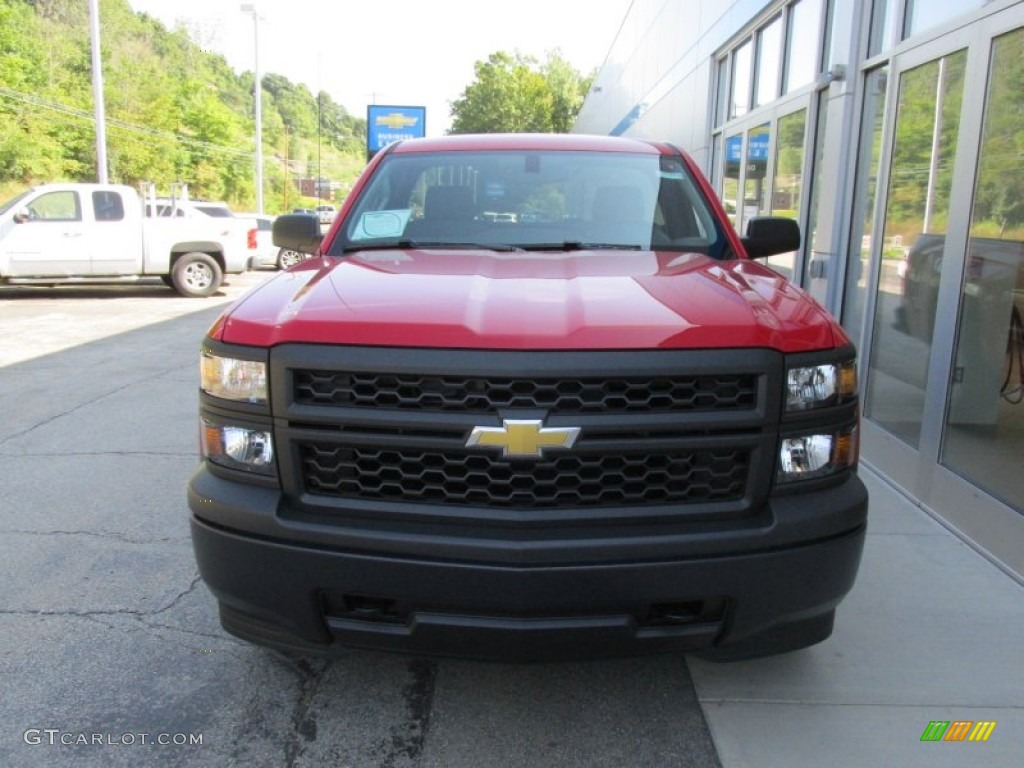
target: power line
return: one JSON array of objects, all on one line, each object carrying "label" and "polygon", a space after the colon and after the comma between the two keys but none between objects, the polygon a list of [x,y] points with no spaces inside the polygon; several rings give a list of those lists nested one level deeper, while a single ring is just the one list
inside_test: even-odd
[{"label": "power line", "polygon": [[[107,118],[107,124],[124,130],[191,145],[227,155],[250,159],[255,157],[254,153],[220,145],[168,131],[161,130],[114,118]],[[96,119],[92,113],[58,102],[48,100],[31,94],[0,87],[0,96],[17,101],[94,123]]]},{"label": "power line", "polygon": [[[202,140],[120,119],[107,117],[107,125],[125,134],[139,134],[129,138],[149,137],[190,146],[192,148],[226,156],[234,160],[254,161],[255,153]],[[91,123],[95,123],[95,114],[79,108],[32,94],[0,86],[0,97]],[[296,158],[284,158],[274,155],[264,158],[264,162],[270,161],[280,166],[288,165],[289,173],[305,165],[306,161]],[[337,157],[323,163],[331,169],[340,162]]]}]

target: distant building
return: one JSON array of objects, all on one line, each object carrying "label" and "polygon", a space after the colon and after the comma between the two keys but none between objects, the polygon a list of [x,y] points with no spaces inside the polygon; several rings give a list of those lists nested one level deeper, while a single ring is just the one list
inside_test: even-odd
[{"label": "distant building", "polygon": [[334,200],[343,189],[342,183],[321,177],[317,178],[307,177],[296,179],[296,185],[300,194],[307,197],[316,197],[320,199]]}]

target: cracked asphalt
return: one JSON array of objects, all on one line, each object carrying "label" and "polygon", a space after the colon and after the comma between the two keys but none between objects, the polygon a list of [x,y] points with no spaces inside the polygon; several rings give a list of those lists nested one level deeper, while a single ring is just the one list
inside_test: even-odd
[{"label": "cracked asphalt", "polygon": [[663,657],[542,665],[509,665],[430,660],[353,651],[335,660],[295,658],[240,642],[220,630],[215,603],[197,575],[188,533],[185,484],[196,463],[197,354],[203,333],[229,299],[274,273],[258,272],[234,277],[221,294],[208,300],[181,299],[160,284],[93,288],[0,288],[0,681],[0,766],[15,768],[46,766],[359,766],[445,768],[493,766],[716,766],[720,765],[683,658]]}]

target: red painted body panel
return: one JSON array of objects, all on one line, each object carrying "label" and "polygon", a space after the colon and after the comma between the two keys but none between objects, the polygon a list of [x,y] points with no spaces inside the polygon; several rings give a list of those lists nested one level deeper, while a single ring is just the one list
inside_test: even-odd
[{"label": "red painted body panel", "polygon": [[291,271],[280,274],[239,302],[218,323],[214,337],[227,342],[256,346],[298,342],[417,347],[503,349],[621,349],[767,347],[789,352],[831,348],[844,341],[836,338],[836,325],[815,302],[769,269],[749,260],[716,261],[697,254],[621,251],[585,251],[566,254],[500,254],[488,251],[373,251],[341,260],[325,257],[310,259]]}]

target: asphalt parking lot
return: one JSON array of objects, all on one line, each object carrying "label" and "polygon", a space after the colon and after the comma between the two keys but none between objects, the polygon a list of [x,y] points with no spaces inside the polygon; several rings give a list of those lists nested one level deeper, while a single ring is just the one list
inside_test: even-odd
[{"label": "asphalt parking lot", "polygon": [[296,659],[237,641],[220,631],[214,601],[198,578],[188,533],[185,484],[196,463],[197,354],[203,333],[226,303],[273,271],[236,276],[222,292],[209,300],[183,299],[161,285],[45,289],[0,286],[0,453],[4,490],[0,497],[0,720],[0,765],[10,768],[45,766],[438,766],[719,766],[685,661],[677,657],[523,666],[438,661],[356,652],[334,661]]},{"label": "asphalt parking lot", "polygon": [[[890,486],[866,462],[861,473],[872,495],[868,539],[856,587],[839,608],[834,637],[804,652],[724,665],[671,656],[564,664],[512,665],[426,660],[354,651],[332,661],[295,658],[245,644],[222,633],[213,600],[198,577],[188,532],[185,484],[196,464],[197,355],[204,332],[227,303],[274,272],[237,275],[217,296],[202,300],[180,298],[156,280],[152,285],[52,289],[0,287],[0,686],[0,766],[338,766],[396,768],[715,766],[739,768],[910,766],[1020,766],[1024,761],[1024,596],[1023,587]],[[982,742],[924,742],[932,722],[990,723],[990,738]]]}]

